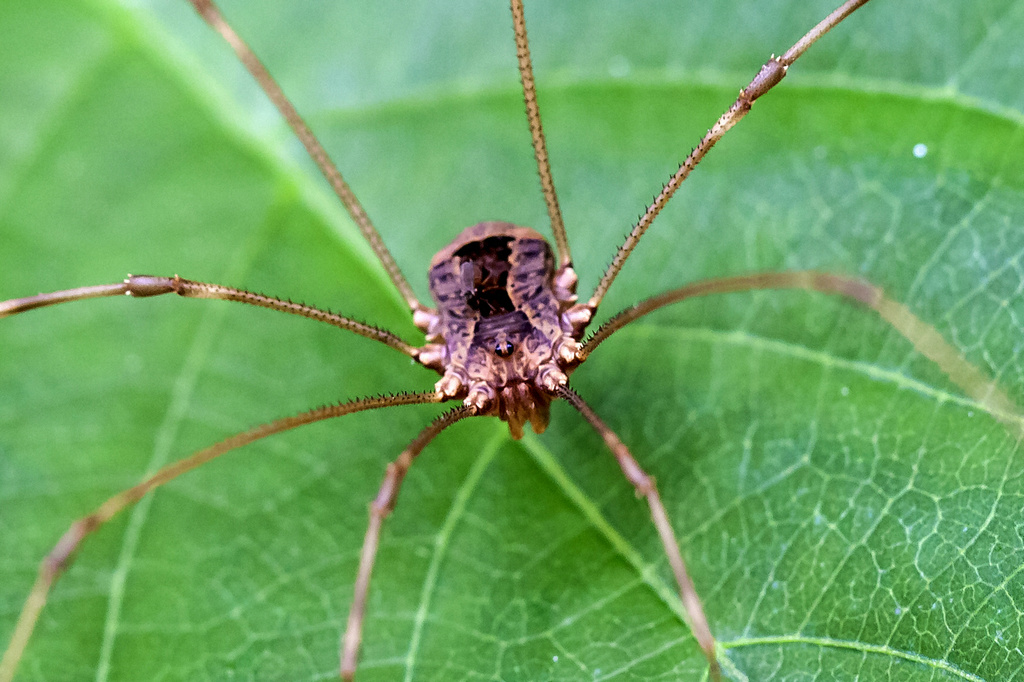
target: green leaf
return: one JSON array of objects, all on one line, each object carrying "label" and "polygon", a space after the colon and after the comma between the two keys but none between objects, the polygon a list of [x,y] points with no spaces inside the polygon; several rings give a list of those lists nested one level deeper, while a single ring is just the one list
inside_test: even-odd
[{"label": "green leaf", "polygon": [[[1024,675],[1024,523],[1020,440],[869,310],[799,292],[758,292],[693,301],[645,318],[612,337],[573,377],[573,385],[620,435],[658,483],[731,679],[1008,680]],[[1024,5],[1008,0],[940,5],[922,0],[876,0],[820,41],[711,153],[645,237],[598,314],[601,319],[642,298],[701,278],[765,270],[816,268],[865,277],[905,304],[1020,404],[1024,220]],[[419,339],[398,296],[289,133],[227,51],[182,0],[119,7],[106,0],[0,2],[0,298],[122,279],[127,272],[165,274],[235,285],[325,306]],[[414,466],[384,532],[365,627],[360,680],[700,679],[706,667],[673,594],[671,575],[646,511],[597,437],[570,408],[558,404],[548,433],[513,442],[497,420],[470,420],[441,435]],[[268,438],[168,484],[91,537],[53,592],[20,669],[19,680],[332,680],[370,502],[387,464],[439,410],[428,405],[357,415]],[[320,404],[372,393],[429,388],[437,378],[389,350],[314,323],[233,305],[166,298],[141,301],[101,299],[0,320],[0,637],[6,642],[41,559],[70,523],[154,468],[258,423]],[[501,2],[248,1],[225,7],[327,145],[421,297],[430,256],[465,226],[488,218],[546,226],[519,92],[509,17]],[[636,215],[771,52],[780,53],[833,7],[827,1],[546,3],[526,7],[549,149],[584,295],[588,295]]]}]

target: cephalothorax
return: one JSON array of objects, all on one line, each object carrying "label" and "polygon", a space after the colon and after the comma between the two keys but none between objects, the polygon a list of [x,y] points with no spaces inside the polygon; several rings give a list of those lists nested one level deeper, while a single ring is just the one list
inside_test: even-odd
[{"label": "cephalothorax", "polygon": [[548,426],[551,401],[565,399],[595,428],[613,454],[624,475],[647,502],[695,638],[704,651],[712,677],[719,676],[719,653],[696,591],[686,571],[673,528],[654,484],[619,438],[569,386],[569,376],[607,338],[628,323],[665,306],[694,296],[759,289],[802,289],[840,296],[872,309],[945,370],[972,395],[984,395],[985,403],[1002,409],[1004,399],[991,385],[982,385],[950,349],[905,308],[885,297],[880,289],[856,278],[812,271],[768,272],[699,282],[644,300],[612,317],[587,338],[586,331],[608,289],[647,228],[707,151],[751,109],[752,103],[782,80],[788,68],[810,45],[868,0],[848,0],[779,57],[772,57],[702,139],[639,219],[586,302],[576,299],[577,280],[555,192],[541,127],[521,1],[511,0],[522,83],[536,158],[555,243],[553,247],[534,229],[501,222],[485,222],[467,228],[432,258],[428,278],[435,309],[420,304],[365,212],[312,133],[249,48],[226,23],[210,0],[190,0],[200,14],[227,40],[289,122],[371,246],[426,337],[423,345],[410,344],[392,333],[318,308],[221,285],[202,283],[175,276],[131,275],[120,283],[84,287],[0,302],[0,317],[61,302],[116,295],[147,297],[165,294],[241,302],[322,321],[386,345],[441,375],[432,391],[362,399],[316,409],[259,426],[191,455],[115,496],[72,525],[43,562],[0,667],[0,682],[11,681],[52,583],[68,565],[82,541],[112,517],[160,485],[224,453],[270,435],[313,422],[382,406],[454,402],[459,406],[432,421],[389,466],[373,502],[341,654],[341,676],[349,680],[355,676],[370,579],[383,521],[394,507],[402,481],[416,456],[440,431],[467,417],[493,416],[507,422],[512,438],[522,438],[527,422],[539,434]]},{"label": "cephalothorax", "polygon": [[543,433],[549,419],[549,403],[577,363],[578,338],[582,330],[581,317],[589,317],[575,302],[576,275],[569,265],[555,271],[553,253],[543,236],[531,229],[504,223],[490,222],[469,227],[432,259],[429,275],[430,287],[438,312],[429,314],[424,328],[429,345],[420,355],[420,360],[445,374],[436,389],[452,398],[463,399],[481,414],[495,415],[508,422],[513,438],[522,438],[524,422],[530,421],[536,433]]}]

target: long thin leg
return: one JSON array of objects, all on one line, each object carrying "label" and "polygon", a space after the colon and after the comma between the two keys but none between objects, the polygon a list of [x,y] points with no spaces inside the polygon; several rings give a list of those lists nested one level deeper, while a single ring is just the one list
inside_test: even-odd
[{"label": "long thin leg", "polygon": [[860,279],[816,271],[794,271],[761,273],[700,281],[639,302],[614,316],[585,341],[578,355],[581,363],[601,342],[626,325],[662,307],[694,297],[766,289],[800,289],[845,297],[870,308],[908,340],[916,350],[935,363],[970,397],[984,406],[986,410],[1020,437],[1024,437],[1024,417],[1020,409],[998,385],[951,346],[934,327],[916,316],[904,305],[886,297],[882,289]]},{"label": "long thin leg", "polygon": [[438,392],[423,392],[360,399],[336,405],[326,406],[264,424],[236,435],[162,468],[153,475],[140,483],[111,497],[90,514],[74,522],[41,563],[38,575],[19,617],[10,642],[0,662],[0,682],[11,682],[52,585],[69,565],[74,554],[85,539],[121,511],[135,503],[152,490],[195,468],[225,453],[269,436],[304,425],[361,411],[391,406],[442,402],[447,399]]},{"label": "long thin leg", "polygon": [[635,488],[638,494],[647,500],[653,521],[674,574],[681,599],[688,617],[691,630],[708,659],[712,679],[718,680],[721,676],[715,650],[715,642],[702,606],[694,585],[688,574],[679,549],[679,544],[657,490],[654,479],[643,470],[616,434],[603,422],[583,399],[566,385],[558,388],[558,395],[568,401],[593,427],[601,436],[616,458],[626,478]]},{"label": "long thin leg", "polygon": [[527,115],[544,198],[546,202],[558,253],[560,266],[571,265],[570,249],[555,189],[540,116],[529,48],[522,0],[511,0],[511,8],[513,19],[518,62]]},{"label": "long thin leg", "polygon": [[379,542],[381,526],[394,507],[401,485],[410,466],[423,449],[442,431],[456,422],[476,414],[476,407],[463,405],[440,416],[424,429],[387,469],[379,491],[369,509],[370,518],[361,552],[357,577],[354,588],[354,597],[349,613],[346,629],[341,641],[340,664],[340,676],[350,682],[355,678],[363,623],[370,580]]},{"label": "long thin leg", "polygon": [[624,326],[660,308],[691,298],[720,294],[769,289],[799,289],[843,296],[872,307],[872,301],[885,297],[879,288],[860,279],[818,271],[791,271],[756,273],[730,277],[701,280],[641,301],[621,311],[604,323],[584,342],[578,355],[580,362],[586,359],[598,345]]},{"label": "long thin leg", "polygon": [[225,39],[291,127],[338,197],[384,267],[392,281],[413,312],[425,311],[362,206],[321,144],[250,47],[244,42],[230,26],[212,0],[189,0],[203,19]]},{"label": "long thin leg", "polygon": [[868,0],[847,0],[798,41],[781,57],[772,56],[746,88],[741,91],[736,101],[717,121],[688,156],[632,229],[598,284],[587,305],[592,312],[596,310],[611,284],[642,236],[682,183],[718,140],[747,114],[755,100],[766,93],[781,81],[790,65],[812,44]]},{"label": "long thin leg", "polygon": [[0,318],[38,308],[61,303],[110,296],[127,295],[133,297],[148,297],[171,293],[188,298],[216,299],[239,302],[297,315],[332,325],[380,342],[414,359],[419,360],[420,349],[408,344],[390,332],[323,310],[303,304],[271,297],[241,289],[183,279],[177,276],[169,277],[142,275],[130,275],[121,283],[81,287],[0,302]]}]

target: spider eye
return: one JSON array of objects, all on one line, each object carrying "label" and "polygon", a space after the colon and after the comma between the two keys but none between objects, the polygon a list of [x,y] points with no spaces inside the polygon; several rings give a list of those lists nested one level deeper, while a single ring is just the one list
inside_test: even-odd
[{"label": "spider eye", "polygon": [[515,346],[511,342],[505,341],[503,342],[496,342],[494,350],[495,354],[503,358],[509,357],[515,351]]}]

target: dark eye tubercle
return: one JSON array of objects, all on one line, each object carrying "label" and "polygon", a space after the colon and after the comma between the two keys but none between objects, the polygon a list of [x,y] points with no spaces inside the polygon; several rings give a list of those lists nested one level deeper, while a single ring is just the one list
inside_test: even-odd
[{"label": "dark eye tubercle", "polygon": [[496,342],[494,349],[494,353],[498,356],[504,358],[511,356],[515,349],[515,345],[513,343],[506,341],[501,342]]}]

